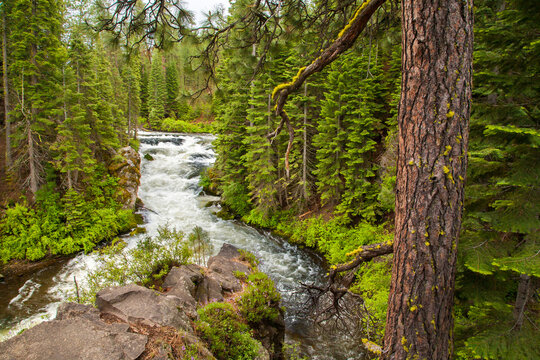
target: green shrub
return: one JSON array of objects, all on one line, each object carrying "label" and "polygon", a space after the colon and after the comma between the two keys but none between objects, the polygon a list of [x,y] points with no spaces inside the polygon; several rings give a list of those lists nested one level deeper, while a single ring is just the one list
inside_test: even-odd
[{"label": "green shrub", "polygon": [[98,291],[106,287],[124,285],[131,283],[137,283],[145,285],[166,275],[172,266],[177,266],[188,263],[192,255],[191,249],[182,232],[168,227],[159,227],[157,236],[153,238],[147,237],[137,243],[134,248],[124,251],[126,244],[122,241],[116,241],[98,251],[100,255],[96,260],[98,264],[95,270],[88,273],[86,280],[87,286],[82,289],[82,302],[93,302]]},{"label": "green shrub", "polygon": [[267,275],[261,272],[256,272],[248,276],[248,286],[237,301],[238,308],[243,317],[250,323],[259,323],[267,320],[274,321],[279,315],[279,310],[280,294],[275,288],[273,281],[267,277]]},{"label": "green shrub", "polygon": [[207,343],[210,350],[218,360],[253,360],[258,354],[261,344],[251,337],[248,327],[234,310],[233,306],[228,303],[211,303],[198,310],[199,320],[195,323],[197,331],[202,339]]},{"label": "green shrub", "polygon": [[259,260],[255,257],[255,255],[250,252],[243,249],[239,249],[240,256],[240,260],[248,262],[251,265],[252,269],[256,270],[259,264]]},{"label": "green shrub", "polygon": [[236,215],[242,216],[247,215],[251,207],[249,202],[249,198],[248,191],[244,186],[238,183],[233,182],[223,187],[222,199],[225,205],[227,205]]}]

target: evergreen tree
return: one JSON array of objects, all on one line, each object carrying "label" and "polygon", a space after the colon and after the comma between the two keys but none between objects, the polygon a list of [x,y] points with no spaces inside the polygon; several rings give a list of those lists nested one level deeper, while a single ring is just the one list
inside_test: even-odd
[{"label": "evergreen tree", "polygon": [[61,80],[61,70],[66,54],[65,49],[62,45],[60,39],[62,32],[62,3],[57,0],[15,0],[12,4],[12,12],[10,17],[13,23],[10,34],[13,62],[11,68],[12,80],[17,94],[16,111],[19,116],[17,138],[19,147],[23,150],[17,159],[19,165],[27,171],[27,180],[30,192],[35,196],[43,177],[43,161],[46,157],[47,144],[54,138],[54,119],[58,119],[61,98],[56,95],[62,93]]},{"label": "evergreen tree", "polygon": [[149,99],[148,101],[149,93],[149,72],[147,66],[143,61],[140,68],[140,90],[139,94],[140,100],[140,116],[148,121],[149,113]]},{"label": "evergreen tree", "polygon": [[149,123],[152,127],[158,127],[163,119],[165,114],[165,107],[167,96],[167,90],[165,81],[165,77],[163,69],[163,59],[161,53],[156,49],[152,57],[151,69],[148,88],[149,108],[148,107],[149,113],[148,117]]},{"label": "evergreen tree", "polygon": [[126,107],[125,114],[127,121],[127,130],[128,138],[137,138],[138,117],[141,110],[141,99],[140,94],[142,90],[141,83],[141,64],[140,57],[133,55],[128,58],[122,69],[122,76],[126,93]]},{"label": "evergreen tree", "polygon": [[176,65],[174,62],[169,62],[167,65],[165,70],[166,80],[167,100],[165,106],[165,116],[175,118],[184,114],[179,114],[179,105],[178,101],[179,91],[179,77]]},{"label": "evergreen tree", "polygon": [[470,165],[469,169],[464,226],[460,248],[462,270],[457,297],[460,314],[457,329],[459,353],[462,357],[479,356],[483,358],[531,359],[540,357],[540,350],[537,345],[540,320],[535,309],[539,303],[533,296],[538,290],[537,280],[540,276],[540,260],[538,256],[540,219],[540,170],[538,166],[540,138],[539,126],[540,112],[540,65],[537,60],[540,56],[540,36],[537,30],[540,19],[540,7],[538,2],[525,0],[509,1],[482,1],[477,4],[475,40],[475,82],[473,114],[471,120]]}]

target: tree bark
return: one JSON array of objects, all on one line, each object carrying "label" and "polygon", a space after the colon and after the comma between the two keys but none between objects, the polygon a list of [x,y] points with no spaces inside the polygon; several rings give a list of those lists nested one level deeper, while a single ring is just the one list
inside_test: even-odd
[{"label": "tree bark", "polygon": [[520,274],[519,284],[518,287],[515,304],[513,312],[513,316],[515,323],[513,330],[519,331],[523,324],[525,308],[527,303],[529,299],[530,287],[530,276],[524,274]]},{"label": "tree bark", "polygon": [[398,118],[399,134],[396,197],[396,211],[393,267],[382,359],[452,359],[453,302],[458,235],[460,230],[467,160],[468,131],[471,100],[471,90],[473,23],[472,0],[403,0],[402,5],[402,86]]},{"label": "tree bark", "polygon": [[308,136],[307,138],[308,126],[307,121],[308,115],[307,102],[306,97],[307,99],[307,81],[304,84],[304,98],[303,111],[304,109],[303,118],[303,142],[302,165],[302,188],[304,200],[308,200],[307,181],[307,144]]},{"label": "tree bark", "polygon": [[6,134],[6,154],[5,152],[6,167],[8,168],[12,165],[11,146],[11,127],[9,111],[10,111],[9,94],[8,74],[7,55],[7,32],[5,11],[5,4],[2,10],[2,45],[3,67],[3,79],[4,101],[5,122]]}]

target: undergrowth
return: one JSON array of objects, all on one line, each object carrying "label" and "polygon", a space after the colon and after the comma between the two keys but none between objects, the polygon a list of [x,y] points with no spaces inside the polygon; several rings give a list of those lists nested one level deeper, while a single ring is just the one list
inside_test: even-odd
[{"label": "undergrowth", "polygon": [[49,255],[66,255],[82,251],[89,252],[99,243],[105,240],[111,239],[119,233],[126,231],[136,225],[131,210],[123,210],[120,204],[114,201],[117,181],[109,176],[105,176],[100,180],[93,180],[89,185],[85,195],[72,189],[62,195],[54,190],[54,183],[50,183],[37,193],[35,206],[31,207],[25,200],[6,209],[4,217],[0,221],[0,261],[5,263],[12,259],[27,259],[33,261],[39,260]]}]

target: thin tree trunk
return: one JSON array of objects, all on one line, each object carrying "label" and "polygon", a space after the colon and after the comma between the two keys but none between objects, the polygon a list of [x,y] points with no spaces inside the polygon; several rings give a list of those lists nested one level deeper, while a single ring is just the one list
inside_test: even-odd
[{"label": "thin tree trunk", "polygon": [[[34,201],[38,188],[38,182],[37,159],[32,132],[32,123],[36,121],[38,110],[33,102],[30,104],[31,110],[31,116],[29,120],[27,117],[27,137],[28,147],[30,188],[30,189]],[[37,77],[35,73],[37,66],[36,55],[37,57],[37,46],[34,42],[31,46],[31,61],[34,67],[34,69],[30,78],[30,83],[34,92],[37,84]],[[32,15],[36,17],[36,1],[32,1]],[[32,30],[34,37],[36,37],[36,29]]]},{"label": "thin tree trunk", "polygon": [[[67,120],[68,114],[67,114],[66,93],[65,69],[65,67],[62,68],[62,72],[63,80],[62,78],[63,84],[63,92],[64,90],[63,97],[63,106],[64,124]],[[68,189],[72,190],[73,186],[71,169],[67,169],[67,175]]]},{"label": "thin tree trunk", "polygon": [[307,106],[307,81],[304,84],[304,118],[303,125],[304,129],[303,136],[303,155],[302,174],[303,192],[303,196],[306,201],[308,197],[307,188],[307,130],[308,132],[307,125],[307,117],[308,113]]},{"label": "thin tree trunk", "polygon": [[457,253],[457,245],[461,222],[467,161],[468,132],[471,97],[472,50],[473,28],[472,0],[425,0],[417,1],[403,0],[402,7],[402,87],[398,119],[399,127],[394,258],[384,343],[383,359],[415,359],[446,360],[452,358],[453,303]]},{"label": "thin tree trunk", "polygon": [[525,274],[521,274],[520,276],[516,300],[513,313],[513,317],[515,322],[513,329],[519,331],[523,324],[525,307],[529,299],[530,287],[530,276]]},{"label": "thin tree trunk", "polygon": [[5,122],[6,134],[6,151],[5,155],[6,163],[6,167],[8,168],[12,165],[11,146],[11,127],[9,111],[10,111],[9,94],[8,74],[7,55],[7,33],[5,10],[5,5],[3,10],[2,8],[2,30],[3,34],[2,39],[3,72],[3,79],[4,101]]}]

